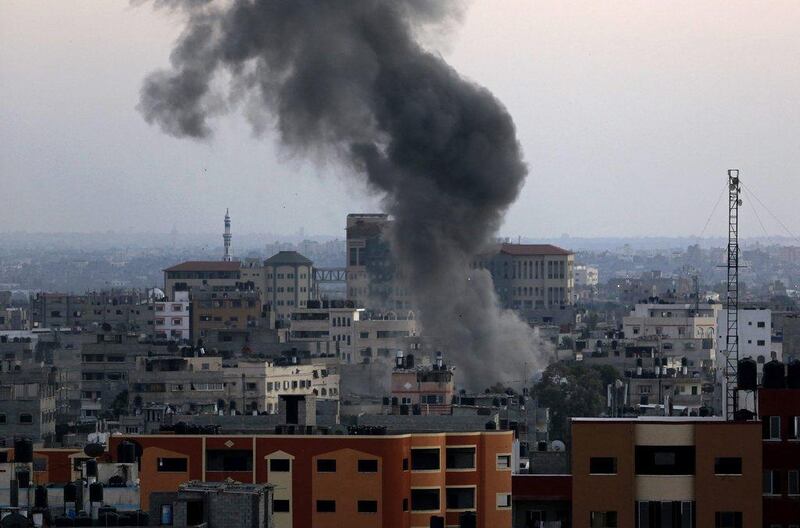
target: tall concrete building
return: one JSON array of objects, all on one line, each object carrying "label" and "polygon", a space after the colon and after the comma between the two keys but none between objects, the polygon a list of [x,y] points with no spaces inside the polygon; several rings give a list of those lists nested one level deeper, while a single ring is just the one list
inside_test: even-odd
[{"label": "tall concrete building", "polygon": [[[782,359],[779,347],[773,347],[771,340],[772,330],[772,321],[771,310],[764,308],[740,308],[738,314],[739,352],[739,358],[752,357],[760,366],[771,359],[774,351],[775,359]],[[722,358],[726,347],[727,311],[720,309],[717,314],[717,338],[718,358]]]},{"label": "tall concrete building", "polygon": [[400,309],[411,309],[410,299],[397,264],[392,257],[390,246],[387,236],[392,221],[387,214],[348,214],[347,219],[347,298],[355,301],[357,306],[379,310]]},{"label": "tall concrete building", "polygon": [[306,307],[309,300],[314,297],[313,278],[313,262],[296,251],[282,251],[265,260],[263,266],[265,301],[269,307],[275,314],[276,320],[287,321],[291,318],[291,313],[296,309]]},{"label": "tall concrete building", "polygon": [[553,245],[541,244],[521,244],[501,243],[495,250],[477,257],[472,261],[473,268],[488,270],[491,274],[498,297],[505,308],[523,311],[541,309],[554,309],[572,305],[574,285],[574,253]]}]

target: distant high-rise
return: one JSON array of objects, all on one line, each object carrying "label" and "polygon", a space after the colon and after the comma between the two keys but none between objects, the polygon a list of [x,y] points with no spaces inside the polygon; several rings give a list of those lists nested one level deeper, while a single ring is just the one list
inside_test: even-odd
[{"label": "distant high-rise", "polygon": [[232,261],[231,242],[232,237],[231,232],[231,222],[228,209],[226,209],[226,214],[224,220],[224,232],[223,236],[224,246],[224,254],[223,261],[229,262]]}]

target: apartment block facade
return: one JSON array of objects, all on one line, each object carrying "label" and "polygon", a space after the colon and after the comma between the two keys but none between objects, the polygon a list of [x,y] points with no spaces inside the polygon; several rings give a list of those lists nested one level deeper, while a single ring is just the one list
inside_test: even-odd
[{"label": "apartment block facade", "polygon": [[391,254],[389,239],[392,219],[386,214],[348,214],[346,223],[347,239],[347,264],[346,268],[347,298],[356,301],[356,306],[380,310],[407,310],[412,308],[408,290],[403,281],[402,274]]},{"label": "apartment block facade", "polygon": [[262,291],[255,289],[250,290],[226,292],[204,291],[196,292],[191,301],[191,335],[196,344],[200,338],[205,341],[214,330],[242,330],[262,326],[269,328],[274,328],[274,314],[264,307]]},{"label": "apartment block facade", "polygon": [[334,354],[342,363],[358,363],[381,358],[390,360],[396,350],[405,348],[407,339],[417,335],[417,324],[414,312],[409,310],[391,310],[382,313],[369,311],[362,308],[356,308],[356,301],[340,301],[310,301],[308,307],[294,311],[291,315],[289,338],[292,342],[315,343],[316,353]]},{"label": "apartment block facade", "polygon": [[115,454],[119,443],[125,440],[135,442],[141,449],[139,476],[142,508],[148,508],[151,493],[176,491],[181,484],[191,480],[219,482],[229,478],[247,484],[268,483],[275,486],[273,520],[277,528],[313,527],[318,528],[361,527],[404,528],[429,527],[432,517],[443,517],[446,526],[457,526],[462,512],[475,511],[479,528],[493,528],[511,526],[511,462],[513,433],[509,431],[483,431],[474,433],[332,436],[297,435],[189,436],[170,435],[116,436],[110,439],[109,452]]},{"label": "apartment block facade", "polygon": [[522,310],[550,309],[572,305],[574,286],[574,253],[553,245],[541,244],[520,244],[502,243],[493,251],[482,255],[473,260],[472,267],[476,269],[485,269],[491,273],[495,288],[502,305],[509,309]]},{"label": "apartment block facade", "polygon": [[165,340],[174,340],[180,342],[188,342],[190,338],[190,312],[189,291],[175,291],[171,300],[155,302],[154,307],[153,335],[156,339]]},{"label": "apartment block facade", "polygon": [[762,423],[763,469],[763,527],[768,528],[794,528],[800,525],[800,388],[758,389],[758,412]]},{"label": "apartment block facade", "polygon": [[757,422],[729,422],[712,418],[641,417],[628,419],[572,419],[572,523],[574,527],[609,528],[670,528],[677,526],[688,528],[739,528],[760,526],[762,518],[762,501],[761,424]]},{"label": "apartment block facade", "polygon": [[141,292],[137,291],[132,292],[112,290],[111,291],[95,292],[80,295],[60,293],[39,293],[31,301],[30,321],[34,328],[90,328],[104,324],[109,324],[113,326],[122,325],[129,329],[145,332],[151,331],[153,320],[153,306],[149,299]]},{"label": "apartment block facade", "polygon": [[239,262],[231,261],[188,261],[164,269],[164,292],[169,299],[173,299],[176,291],[196,291],[202,289],[211,289],[215,287],[226,288],[235,288],[242,280],[241,266]]},{"label": "apartment block facade", "polygon": [[294,251],[281,251],[264,261],[265,284],[264,288],[266,302],[275,313],[276,320],[289,320],[292,312],[297,308],[302,308],[306,306],[308,301],[313,298],[313,261]]}]

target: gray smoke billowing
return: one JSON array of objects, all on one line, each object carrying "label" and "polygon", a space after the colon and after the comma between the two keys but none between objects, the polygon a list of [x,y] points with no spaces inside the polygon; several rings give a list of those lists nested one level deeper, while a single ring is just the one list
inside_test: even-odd
[{"label": "gray smoke billowing", "polygon": [[439,336],[448,346],[449,359],[462,370],[461,380],[475,388],[500,380],[519,380],[524,362],[533,367],[539,361],[538,346],[528,326],[511,313],[499,309],[489,274],[469,269],[472,257],[487,247],[509,205],[516,199],[526,174],[512,120],[502,104],[487,90],[464,79],[440,57],[423,49],[414,36],[418,28],[444,23],[459,15],[453,4],[439,0],[350,0],[343,2],[300,0],[230,0],[221,4],[202,0],[156,0],[159,4],[185,10],[188,25],[171,55],[172,70],[152,73],[142,87],[140,109],[147,121],[156,124],[171,135],[204,138],[211,134],[209,118],[240,105],[257,131],[274,124],[283,143],[300,153],[333,155],[364,176],[369,186],[383,195],[386,210],[395,218],[391,245],[423,321],[425,333]]}]

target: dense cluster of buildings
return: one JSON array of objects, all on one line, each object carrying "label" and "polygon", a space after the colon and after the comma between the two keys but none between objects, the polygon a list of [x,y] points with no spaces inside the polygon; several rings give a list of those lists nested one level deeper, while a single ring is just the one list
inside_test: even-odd
[{"label": "dense cluster of buildings", "polygon": [[604,388],[604,416],[573,417],[563,437],[551,437],[550,412],[529,389],[535,379],[521,379],[519,387],[493,387],[478,393],[464,391],[456,358],[423,326],[401,266],[391,255],[391,217],[381,214],[347,215],[346,267],[321,269],[299,251],[281,250],[266,259],[233,257],[230,215],[225,214],[224,254],[220,260],[185,261],[163,269],[163,287],[139,291],[115,289],[82,294],[39,292],[25,306],[0,294],[0,467],[0,510],[75,525],[79,517],[115,525],[225,525],[290,527],[313,526],[595,528],[795,526],[800,518],[800,443],[800,314],[768,303],[742,303],[739,314],[739,352],[753,378],[739,395],[739,414],[724,414],[725,311],[713,292],[701,292],[696,280],[668,278],[656,272],[602,286],[597,266],[576,263],[574,253],[552,245],[498,242],[471,262],[471,272],[491,275],[499,302],[552,342],[556,360],[571,366],[610,367],[617,379]]}]

